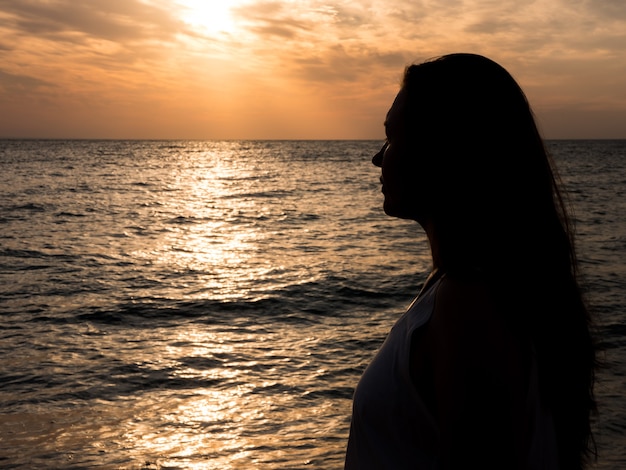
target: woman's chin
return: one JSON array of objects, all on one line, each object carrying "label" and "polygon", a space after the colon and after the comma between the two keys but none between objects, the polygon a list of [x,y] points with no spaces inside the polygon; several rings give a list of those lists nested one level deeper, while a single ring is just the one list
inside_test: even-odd
[{"label": "woman's chin", "polygon": [[406,219],[412,218],[404,211],[403,211],[398,207],[387,200],[384,201],[383,208],[384,212],[389,216],[394,217]]},{"label": "woman's chin", "polygon": [[416,213],[416,211],[412,208],[407,208],[397,204],[393,204],[390,200],[386,198],[383,205],[383,209],[386,215],[397,218],[417,221],[419,224],[420,218]]}]

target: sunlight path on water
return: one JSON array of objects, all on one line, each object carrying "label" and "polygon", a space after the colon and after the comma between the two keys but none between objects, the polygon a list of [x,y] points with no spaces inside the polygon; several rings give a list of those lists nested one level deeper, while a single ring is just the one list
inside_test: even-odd
[{"label": "sunlight path on water", "polygon": [[[393,324],[413,298],[430,268],[428,248],[418,224],[386,218],[381,208],[380,171],[369,163],[380,142],[280,141],[27,141],[0,141],[0,168],[12,184],[0,188],[0,417],[0,467],[144,470],[203,469],[341,469],[346,445],[353,387]],[[554,150],[576,209],[581,262],[600,325],[609,368],[600,372],[599,469],[626,468],[622,442],[625,429],[624,378],[624,240],[624,142],[556,142]]]}]

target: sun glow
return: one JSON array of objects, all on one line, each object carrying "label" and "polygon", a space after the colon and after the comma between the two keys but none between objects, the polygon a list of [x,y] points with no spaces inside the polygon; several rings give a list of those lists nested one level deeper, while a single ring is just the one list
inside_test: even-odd
[{"label": "sun glow", "polygon": [[241,0],[180,0],[179,4],[182,10],[181,15],[182,20],[195,27],[210,33],[231,32],[235,30],[235,22],[232,13],[232,8],[242,3]]}]

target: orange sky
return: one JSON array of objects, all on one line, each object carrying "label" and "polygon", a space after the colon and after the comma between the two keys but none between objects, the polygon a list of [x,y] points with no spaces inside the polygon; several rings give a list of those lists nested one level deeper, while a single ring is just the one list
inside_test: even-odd
[{"label": "orange sky", "polygon": [[482,53],[501,63],[517,78],[527,94],[547,138],[626,138],[626,1],[617,0],[191,0],[0,0],[0,137],[218,139],[343,139],[382,138],[383,118],[397,90],[402,69],[408,63],[451,52]]}]

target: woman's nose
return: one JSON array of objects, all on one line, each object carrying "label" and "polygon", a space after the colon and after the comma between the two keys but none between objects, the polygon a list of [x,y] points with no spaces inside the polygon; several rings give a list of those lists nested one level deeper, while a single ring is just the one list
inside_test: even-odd
[{"label": "woman's nose", "polygon": [[380,151],[376,154],[374,156],[372,159],[372,162],[375,166],[380,167],[382,166],[383,157],[386,150],[388,146],[388,143],[385,143],[382,147]]}]

